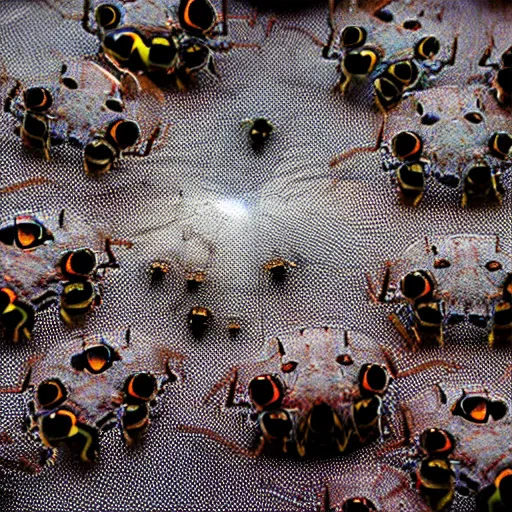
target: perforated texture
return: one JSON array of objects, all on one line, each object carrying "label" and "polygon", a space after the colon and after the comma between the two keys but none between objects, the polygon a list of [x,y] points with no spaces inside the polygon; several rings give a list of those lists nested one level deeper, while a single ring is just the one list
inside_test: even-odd
[{"label": "perforated texture", "polygon": [[[355,147],[374,146],[382,117],[375,109],[369,88],[356,88],[345,98],[338,93],[336,62],[322,59],[321,50],[307,34],[288,26],[302,26],[324,41],[328,34],[327,3],[304,2],[298,10],[280,12],[268,38],[264,35],[271,12],[261,11],[253,28],[244,20],[229,21],[229,39],[261,44],[261,48],[238,48],[214,54],[219,79],[202,72],[198,85],[185,92],[166,89],[162,120],[168,131],[148,158],[123,158],[111,172],[97,179],[84,175],[81,149],[65,144],[53,148],[50,163],[22,148],[13,117],[3,112],[0,128],[0,186],[1,220],[10,220],[20,213],[36,215],[58,231],[56,219],[64,208],[70,231],[85,225],[96,241],[111,236],[120,268],[106,272],[102,304],[89,315],[83,329],[68,330],[61,322],[56,304],[37,315],[33,340],[15,344],[3,339],[0,345],[1,387],[20,385],[30,356],[80,351],[82,334],[122,333],[131,325],[132,349],[141,365],[157,370],[156,359],[173,351],[184,355],[183,378],[165,387],[153,412],[151,423],[141,447],[126,449],[119,428],[100,432],[100,458],[92,468],[82,468],[62,449],[55,464],[34,475],[19,470],[19,456],[36,462],[41,445],[23,429],[31,394],[0,394],[0,433],[7,432],[14,442],[0,444],[0,456],[12,462],[0,466],[0,509],[8,511],[80,511],[321,510],[326,485],[334,508],[356,494],[369,497],[381,510],[428,510],[414,488],[410,476],[418,460],[412,447],[382,452],[388,443],[403,438],[402,405],[410,406],[413,444],[425,427],[441,427],[452,431],[458,444],[453,458],[463,460],[462,451],[477,462],[466,473],[484,486],[494,475],[481,472],[509,450],[512,397],[509,348],[490,350],[484,330],[463,325],[449,330],[443,348],[410,351],[387,317],[396,305],[370,303],[366,275],[380,275],[386,262],[398,261],[410,245],[425,237],[465,234],[499,235],[504,252],[511,253],[511,173],[505,175],[503,205],[462,209],[459,192],[430,180],[425,198],[416,209],[401,205],[389,172],[383,171],[381,154],[362,153],[332,169],[328,164],[334,156]],[[239,445],[253,447],[258,433],[240,410],[203,402],[210,390],[231,367],[261,360],[273,336],[324,325],[359,332],[388,351],[402,377],[396,379],[386,399],[390,413],[384,439],[351,455],[318,461],[245,457],[209,438],[179,431],[179,425],[200,425]],[[7,73],[27,86],[56,84],[62,64],[97,55],[98,41],[81,27],[82,1],[66,2],[52,9],[49,1],[18,0],[0,3],[0,60]],[[508,46],[512,9],[508,2],[472,1],[460,2],[407,2],[396,18],[401,22],[425,10],[426,26],[443,41],[443,52],[458,32],[459,48],[456,64],[439,75],[435,86],[465,84],[470,76],[482,72],[477,63],[493,33],[496,43],[495,57]],[[473,429],[448,410],[467,387],[476,387],[507,402],[509,412],[503,420]],[[165,19],[166,8],[157,1],[144,2],[127,3],[127,19],[135,24]],[[252,149],[244,119],[267,117],[276,129],[260,152]],[[214,316],[203,338],[194,339],[186,320],[193,306],[208,307]],[[347,1],[338,10],[339,23],[379,24],[384,43],[391,28],[360,12],[350,14]],[[276,257],[292,262],[282,283],[274,282],[264,264]],[[185,274],[204,269],[208,277],[195,291],[187,291]],[[149,268],[153,261],[167,262],[169,270],[161,282],[152,283]],[[475,497],[456,494],[453,511],[473,511]],[[253,3],[231,0],[230,7],[234,14],[251,15]],[[7,194],[5,188],[34,177],[46,182]],[[451,363],[420,372],[406,373],[432,359]],[[448,404],[440,406],[436,383],[448,393]],[[240,323],[240,332],[232,337],[227,326],[232,318]],[[8,77],[1,86],[3,98],[14,82]],[[442,22],[431,12],[443,9]]]}]

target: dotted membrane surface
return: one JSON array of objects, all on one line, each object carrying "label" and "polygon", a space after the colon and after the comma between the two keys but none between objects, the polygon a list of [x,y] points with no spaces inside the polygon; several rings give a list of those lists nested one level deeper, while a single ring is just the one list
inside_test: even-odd
[{"label": "dotted membrane surface", "polygon": [[[141,443],[128,449],[118,424],[99,430],[99,459],[89,467],[79,464],[69,450],[59,448],[55,465],[40,465],[42,442],[26,428],[33,392],[0,393],[0,510],[8,512],[269,511],[341,510],[347,499],[365,497],[381,512],[431,510],[412,482],[422,458],[418,438],[425,428],[444,428],[454,435],[453,469],[454,495],[450,511],[476,511],[476,494],[511,462],[512,347],[490,347],[487,330],[464,321],[445,330],[443,347],[422,347],[413,352],[388,317],[399,308],[396,302],[373,303],[368,292],[368,275],[379,287],[387,264],[399,270],[405,261],[422,264],[421,239],[445,240],[452,235],[484,236],[482,249],[471,263],[480,269],[496,235],[503,254],[512,254],[512,175],[503,164],[503,204],[461,207],[461,188],[446,187],[430,175],[425,196],[417,207],[401,205],[393,172],[384,168],[382,151],[360,151],[331,167],[332,158],[356,148],[374,148],[384,115],[376,109],[370,85],[352,83],[344,96],[339,91],[338,61],[323,58],[321,46],[329,37],[329,2],[229,0],[229,41],[253,44],[212,53],[218,76],[200,71],[197,84],[182,92],[171,86],[127,100],[127,109],[139,122],[145,139],[158,124],[163,132],[148,157],[124,157],[98,179],[84,174],[82,149],[68,142],[52,147],[51,161],[25,149],[14,132],[18,121],[6,111],[0,115],[0,220],[8,223],[20,215],[34,215],[50,229],[64,249],[90,247],[100,255],[108,238],[120,268],[109,269],[98,279],[102,300],[80,326],[69,328],[61,321],[57,302],[37,313],[32,340],[0,340],[0,388],[20,387],[32,363],[34,384],[46,378],[74,379],[69,361],[87,339],[102,339],[120,352],[110,379],[89,388],[81,375],[70,389],[83,394],[90,409],[109,385],[119,392],[129,371],[149,370],[163,378],[166,359],[178,379],[165,385],[151,409],[151,422]],[[251,455],[260,435],[252,407],[227,407],[229,387],[221,380],[238,368],[246,382],[257,375],[281,335],[284,347],[296,348],[303,329],[316,329],[312,342],[329,331],[343,348],[343,331],[358,333],[357,362],[386,364],[395,376],[383,398],[382,436],[353,451],[328,458]],[[429,153],[445,134],[451,145],[442,158],[450,158],[459,144],[463,161],[475,155],[467,145],[495,126],[512,131],[510,112],[493,104],[483,111],[485,129],[463,127],[447,118],[460,118],[474,99],[444,106],[481,87],[493,102],[479,60],[493,37],[493,63],[511,44],[512,7],[508,1],[390,1],[391,23],[371,15],[380,1],[336,1],[335,24],[368,26],[372,41],[388,54],[406,52],[422,34],[436,34],[446,57],[456,37],[458,46],[454,65],[445,67],[419,95],[423,107],[443,112],[442,134],[431,132]],[[11,0],[0,2],[0,57],[2,101],[18,79],[23,87],[43,86],[55,91],[56,113],[82,143],[111,118],[100,108],[107,85],[91,62],[98,62],[99,40],[82,28],[83,1]],[[313,401],[335,385],[350,394],[357,385],[356,369],[323,383],[321,350],[295,356],[298,383],[303,359],[315,378],[307,380],[307,398]],[[474,393],[506,406],[506,415],[478,425],[452,412],[464,393]],[[127,23],[160,27],[177,6],[163,0],[136,0],[125,3]],[[24,264],[15,259],[25,299],[39,293],[48,268],[40,261]],[[396,130],[421,126],[411,95],[390,115],[384,145]],[[259,151],[251,147],[246,119],[268,118],[275,130]],[[187,320],[193,307],[207,307],[212,316],[203,337],[194,337]],[[89,91],[76,99],[58,90],[62,64],[76,77],[81,88]],[[10,247],[1,251],[2,287],[11,270]],[[285,279],[273,280],[269,261],[283,260]],[[204,271],[206,279],[191,290],[185,276]],[[445,280],[445,287],[472,279],[471,271]],[[161,280],[152,279],[150,269],[155,261],[166,267]],[[491,300],[471,299],[479,315]],[[408,19],[421,23],[419,31],[403,28]],[[121,349],[127,328],[131,333],[129,349]],[[454,311],[465,307],[458,288]],[[49,265],[55,266],[58,256],[47,248]],[[88,420],[95,421],[100,413],[86,410]],[[293,390],[292,373],[285,384]],[[240,326],[234,335],[230,322]]]}]

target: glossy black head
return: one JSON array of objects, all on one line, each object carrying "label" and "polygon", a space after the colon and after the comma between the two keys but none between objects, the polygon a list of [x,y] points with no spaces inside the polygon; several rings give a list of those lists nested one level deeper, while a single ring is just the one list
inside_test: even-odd
[{"label": "glossy black head", "polygon": [[419,40],[415,46],[415,57],[420,60],[424,60],[431,59],[439,53],[440,49],[440,43],[438,39],[434,36],[427,36]]},{"label": "glossy black head", "polygon": [[111,4],[100,4],[95,10],[95,14],[94,12],[96,23],[104,30],[111,30],[117,28],[121,24],[122,18],[122,13],[118,6]]},{"label": "glossy black head", "polygon": [[252,121],[250,127],[249,135],[251,139],[253,146],[258,148],[262,146],[264,143],[270,136],[273,131],[273,126],[267,119],[263,118],[257,118]]},{"label": "glossy black head", "polygon": [[84,167],[87,174],[98,175],[110,171],[115,160],[119,156],[119,150],[103,138],[97,138],[87,144],[84,150]]},{"label": "glossy black head", "polygon": [[430,428],[423,432],[420,437],[420,446],[424,453],[430,456],[436,455],[437,456],[448,456],[454,449],[455,445],[455,441],[452,435],[446,430],[435,428]]},{"label": "glossy black head", "polygon": [[78,371],[86,371],[91,374],[101,374],[110,368],[114,362],[120,360],[120,357],[114,349],[105,344],[97,344],[89,347],[79,353],[72,356],[71,361],[71,366]]},{"label": "glossy black head", "polygon": [[397,105],[400,100],[401,100],[403,92],[403,85],[397,85],[396,80],[389,75],[385,75],[377,78],[374,82],[374,90],[377,102],[380,107],[386,111]]},{"label": "glossy black head", "polygon": [[402,131],[393,137],[391,143],[393,155],[401,161],[416,161],[420,159],[423,149],[423,144],[421,138],[417,133],[408,131]]},{"label": "glossy black head", "polygon": [[360,26],[348,26],[343,29],[341,36],[340,43],[342,47],[349,48],[356,48],[364,45],[366,41],[367,37],[367,32],[365,28]]},{"label": "glossy black head", "polygon": [[423,193],[425,189],[425,172],[423,166],[419,163],[413,163],[407,164],[404,163],[397,169],[396,173],[399,186],[402,193],[416,196]]},{"label": "glossy black head", "polygon": [[32,87],[23,92],[25,108],[34,112],[40,113],[45,112],[51,107],[53,103],[53,99],[51,93],[47,89],[40,87]]},{"label": "glossy black head", "polygon": [[68,395],[67,389],[65,387],[59,379],[47,379],[38,385],[35,396],[39,406],[45,409],[53,409],[60,406],[67,399]]},{"label": "glossy black head", "polygon": [[61,307],[70,313],[74,311],[78,314],[80,314],[91,309],[96,297],[96,291],[92,282],[88,281],[82,281],[78,282],[70,282],[65,284],[61,296]]},{"label": "glossy black head", "polygon": [[290,437],[293,429],[293,423],[288,412],[283,410],[276,410],[274,411],[266,411],[262,413],[259,419],[260,426],[266,439],[285,439]]},{"label": "glossy black head", "polygon": [[358,50],[353,50],[346,55],[343,60],[343,67],[347,74],[358,76],[365,76],[371,73],[374,69],[379,60],[379,55],[374,50],[368,49],[362,49]]},{"label": "glossy black head", "polygon": [[88,277],[92,273],[96,266],[96,256],[94,252],[87,248],[82,248],[64,254],[60,262],[61,271],[65,277],[69,279],[84,278]]},{"label": "glossy black head", "polygon": [[418,78],[419,74],[418,68],[414,61],[410,60],[403,61],[400,61],[389,66],[385,74],[387,78],[394,82],[398,89],[401,89],[412,86]]},{"label": "glossy black head", "polygon": [[358,378],[360,391],[362,396],[380,395],[384,394],[389,386],[390,380],[387,370],[384,366],[377,364],[365,364],[361,367]]},{"label": "glossy black head", "polygon": [[209,0],[180,0],[178,11],[178,21],[182,29],[186,31],[187,33],[195,35],[204,35],[211,31],[217,20],[217,14],[215,8]]},{"label": "glossy black head", "polygon": [[336,423],[336,418],[335,413],[331,406],[324,403],[320,403],[313,406],[310,412],[308,424],[310,433],[320,436],[329,436],[334,431]]},{"label": "glossy black head", "polygon": [[197,71],[207,66],[211,58],[211,51],[203,41],[193,38],[191,38],[180,45],[180,60],[185,68],[190,71]]},{"label": "glossy black head", "polygon": [[154,399],[158,390],[157,382],[154,376],[148,372],[138,372],[129,376],[126,381],[124,387],[124,391],[127,403],[135,404],[140,403],[148,402]]},{"label": "glossy black head", "polygon": [[275,375],[265,374],[253,378],[250,382],[248,388],[250,399],[257,410],[270,409],[274,409],[279,408],[284,396],[284,390],[283,385],[280,380]]}]

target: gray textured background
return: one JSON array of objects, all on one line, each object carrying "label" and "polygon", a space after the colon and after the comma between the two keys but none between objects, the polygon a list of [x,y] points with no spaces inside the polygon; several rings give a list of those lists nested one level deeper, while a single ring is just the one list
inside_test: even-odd
[{"label": "gray textured background", "polygon": [[[130,452],[124,447],[118,428],[100,434],[101,456],[95,467],[84,471],[62,452],[56,464],[35,476],[1,468],[0,506],[7,511],[316,510],[323,487],[328,484],[334,505],[358,493],[370,497],[384,510],[423,510],[415,491],[404,487],[397,495],[387,494],[409,479],[396,470],[407,458],[399,454],[376,458],[376,446],[334,460],[301,462],[265,458],[247,459],[204,437],[177,432],[177,425],[196,425],[210,428],[248,448],[256,435],[238,409],[224,410],[216,402],[201,404],[210,389],[233,365],[250,363],[261,357],[269,340],[278,333],[325,325],[359,331],[392,350],[401,370],[435,358],[457,362],[464,367],[454,374],[438,369],[395,381],[387,399],[390,412],[400,403],[409,403],[415,419],[415,434],[427,426],[444,426],[457,433],[457,441],[476,458],[475,475],[509,448],[510,414],[502,423],[470,429],[437,403],[431,385],[439,381],[455,398],[463,387],[479,386],[512,404],[510,377],[502,378],[511,360],[510,350],[489,350],[484,330],[459,327],[448,332],[445,349],[410,353],[387,319],[391,306],[374,306],[368,301],[365,272],[378,275],[387,260],[398,260],[408,246],[425,236],[465,233],[500,235],[504,250],[510,251],[511,195],[508,191],[501,207],[461,209],[460,193],[431,182],[424,201],[414,210],[401,206],[389,176],[380,169],[380,155],[362,155],[332,170],[327,163],[333,155],[355,146],[372,145],[381,119],[372,106],[369,94],[344,98],[333,91],[337,78],[335,61],[325,61],[307,34],[285,28],[292,23],[309,29],[322,39],[327,38],[327,4],[314,6],[280,14],[269,39],[263,37],[269,13],[261,13],[253,29],[243,21],[230,22],[230,36],[234,41],[262,42],[262,49],[238,49],[215,56],[220,79],[203,76],[198,87],[184,94],[166,90],[162,121],[169,124],[167,140],[146,159],[127,158],[109,174],[96,180],[84,176],[80,150],[64,145],[54,149],[51,163],[25,152],[13,131],[15,120],[3,113],[0,131],[0,188],[35,176],[48,178],[54,183],[0,195],[2,220],[27,211],[53,222],[65,207],[71,230],[87,223],[92,231],[133,242],[133,248],[115,247],[121,268],[107,275],[103,304],[87,320],[84,334],[115,336],[131,325],[133,338],[131,350],[149,366],[165,348],[185,354],[184,379],[165,389],[142,447]],[[77,19],[64,19],[44,1],[8,1],[0,3],[0,58],[9,75],[28,85],[54,83],[62,63],[96,54],[97,40],[83,31]],[[434,19],[443,2],[394,2],[398,22],[414,17],[425,7],[425,27],[447,42],[460,33],[457,65],[440,76],[438,85],[461,85],[478,70],[476,64],[493,31],[498,48],[505,49],[512,15],[509,2],[444,2],[444,21]],[[66,359],[80,344],[80,330],[65,330],[54,306],[38,316],[33,342],[0,344],[1,386],[21,381],[28,356],[45,353]],[[28,395],[0,395],[0,427],[15,439],[14,444],[0,446],[4,458],[37,457],[38,444],[21,431]],[[253,153],[241,120],[266,115],[277,128],[262,152]],[[193,338],[186,327],[186,315],[193,305],[208,306],[214,314],[212,327],[200,341]],[[298,264],[281,287],[273,284],[261,265],[278,255]],[[128,21],[162,20],[166,11],[158,1],[130,4]],[[186,292],[184,270],[195,265],[207,268],[207,282],[195,293]],[[151,286],[147,268],[154,259],[165,259],[172,268],[161,285]],[[340,10],[340,23],[376,24],[363,12],[349,13],[345,4]],[[227,334],[228,319],[238,318],[242,329],[235,339]],[[389,418],[390,440],[401,435],[400,417]],[[81,13],[81,1],[65,2],[60,8],[69,15]],[[378,32],[379,43],[391,45],[392,28],[385,26]],[[458,496],[453,510],[472,510],[472,500]],[[230,1],[234,13],[251,13],[249,4]],[[3,96],[11,81],[2,86]]]}]

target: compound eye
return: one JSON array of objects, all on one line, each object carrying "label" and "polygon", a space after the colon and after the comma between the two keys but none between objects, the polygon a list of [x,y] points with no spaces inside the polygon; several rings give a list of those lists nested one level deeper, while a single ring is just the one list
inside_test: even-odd
[{"label": "compound eye", "polygon": [[35,220],[16,220],[16,245],[23,250],[32,250],[42,245],[47,241],[54,241],[53,235],[40,223]]},{"label": "compound eye", "polygon": [[358,26],[348,26],[343,29],[341,36],[341,46],[348,48],[353,48],[361,46],[365,44],[367,37],[367,32],[365,28]]},{"label": "compound eye", "polygon": [[416,80],[419,74],[417,66],[411,61],[402,61],[397,63],[390,66],[386,72],[401,82],[404,86],[408,86]]},{"label": "compound eye", "polygon": [[490,137],[488,145],[491,153],[498,157],[503,159],[507,158],[511,155],[512,151],[512,137],[509,133],[505,132],[496,132]]},{"label": "compound eye", "polygon": [[29,110],[37,112],[43,112],[47,110],[51,107],[53,103],[53,99],[51,93],[47,89],[40,87],[31,87],[24,92],[24,99],[25,107]]},{"label": "compound eye", "polygon": [[269,437],[277,439],[283,439],[289,437],[293,428],[292,420],[287,412],[282,410],[278,410],[276,411],[267,411],[262,414],[260,421],[263,432]]},{"label": "compound eye", "polygon": [[122,120],[115,123],[109,128],[108,132],[112,139],[116,142],[120,149],[124,149],[133,145],[136,143],[140,136],[140,129],[137,123],[133,121]]},{"label": "compound eye", "polygon": [[79,249],[65,255],[61,264],[61,269],[64,274],[69,277],[78,276],[86,277],[93,271],[96,265],[96,255],[89,249],[85,248],[83,249]]},{"label": "compound eye", "polygon": [[420,437],[420,445],[424,452],[429,455],[441,455],[445,456],[454,451],[455,441],[452,435],[448,432],[444,430],[435,428],[430,428],[423,432]]},{"label": "compound eye", "polygon": [[110,4],[101,4],[96,8],[95,13],[95,19],[98,25],[104,29],[110,30],[116,28],[120,24],[122,16],[121,12],[117,6]]},{"label": "compound eye", "polygon": [[489,407],[489,402],[486,398],[479,396],[462,396],[452,409],[452,414],[462,417],[468,421],[479,424],[487,423],[490,414]]},{"label": "compound eye", "polygon": [[132,399],[139,400],[145,402],[149,402],[155,397],[158,390],[156,379],[151,373],[145,372],[138,372],[128,378],[125,384],[125,393]]},{"label": "compound eye", "polygon": [[112,364],[115,358],[112,349],[105,345],[90,346],[84,353],[85,359],[85,369],[92,374],[99,374],[105,371],[112,366]]},{"label": "compound eye", "polygon": [[506,468],[495,478],[494,485],[498,489],[501,501],[505,505],[512,506],[512,468]]},{"label": "compound eye", "polygon": [[275,408],[279,407],[283,399],[284,391],[282,383],[274,375],[265,374],[253,378],[249,384],[249,394],[252,401],[256,408],[259,410],[266,408]]},{"label": "compound eye", "polygon": [[77,420],[76,415],[70,411],[62,409],[42,417],[41,422],[41,430],[43,435],[50,440],[57,441],[66,439],[76,434],[78,430],[76,426]]},{"label": "compound eye", "polygon": [[178,9],[178,20],[181,27],[186,31],[192,34],[203,34],[209,31],[214,25],[217,18],[217,14],[210,0],[181,0]]},{"label": "compound eye", "polygon": [[342,512],[378,512],[377,508],[371,501],[366,498],[362,497],[358,497],[356,498],[352,498],[345,501],[342,506]]},{"label": "compound eye", "polygon": [[420,271],[415,271],[407,274],[403,277],[400,283],[400,286],[402,293],[407,300],[414,300],[431,295],[433,291],[433,284],[426,274]]},{"label": "compound eye", "polygon": [[422,141],[419,135],[413,132],[403,131],[394,136],[392,140],[392,151],[395,157],[401,160],[418,160],[421,156],[423,149]]},{"label": "compound eye", "polygon": [[109,33],[104,37],[103,44],[106,49],[114,53],[119,58],[124,61],[129,59],[137,45],[142,40],[138,34],[131,32],[121,32],[117,31],[114,33]]},{"label": "compound eye", "polygon": [[363,394],[383,394],[386,390],[389,384],[389,377],[387,371],[383,366],[376,364],[364,364],[361,368],[358,378],[361,392]]},{"label": "compound eye", "polygon": [[56,379],[50,379],[40,383],[36,391],[36,400],[42,408],[53,408],[62,404],[67,398],[68,394],[66,389],[60,380]]},{"label": "compound eye", "polygon": [[421,60],[425,60],[433,58],[440,50],[440,43],[438,39],[434,36],[426,36],[418,41],[415,47],[415,57]]}]

